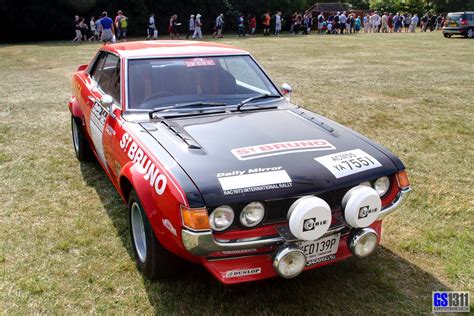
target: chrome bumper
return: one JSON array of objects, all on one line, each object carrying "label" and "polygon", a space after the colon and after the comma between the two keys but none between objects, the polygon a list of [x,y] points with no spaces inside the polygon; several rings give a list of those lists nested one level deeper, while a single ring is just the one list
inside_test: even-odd
[{"label": "chrome bumper", "polygon": [[394,211],[400,207],[404,202],[411,191],[410,187],[407,188],[402,190],[401,190],[398,195],[392,202],[389,206],[387,206],[383,209],[382,210],[379,215],[378,220],[381,220]]},{"label": "chrome bumper", "polygon": [[[282,244],[288,241],[287,239],[282,236],[269,236],[223,241],[215,239],[212,231],[196,232],[185,229],[183,229],[181,234],[184,247],[192,254],[198,256],[207,256],[214,252],[242,250],[249,249],[254,249],[278,245]],[[392,204],[382,210],[378,218],[380,220],[397,209],[404,201],[411,190],[412,189],[409,188],[402,190]],[[340,227],[330,230],[323,236],[331,235],[340,231],[345,227]]]}]

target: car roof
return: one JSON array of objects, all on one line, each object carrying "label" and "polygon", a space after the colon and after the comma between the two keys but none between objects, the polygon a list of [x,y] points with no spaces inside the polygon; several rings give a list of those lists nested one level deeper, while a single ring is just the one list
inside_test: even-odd
[{"label": "car roof", "polygon": [[166,57],[189,56],[223,55],[248,55],[248,52],[231,46],[215,43],[196,41],[183,41],[161,40],[153,40],[151,41],[136,41],[119,43],[106,45],[101,48],[101,50],[112,52],[124,58],[147,58],[154,57],[159,58]]}]

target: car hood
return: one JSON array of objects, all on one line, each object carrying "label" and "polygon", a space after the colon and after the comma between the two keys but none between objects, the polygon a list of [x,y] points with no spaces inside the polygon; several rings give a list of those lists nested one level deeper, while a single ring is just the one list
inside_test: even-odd
[{"label": "car hood", "polygon": [[[206,204],[212,206],[227,203],[240,203],[253,200],[271,200],[319,193],[356,184],[398,171],[404,168],[400,160],[386,149],[347,128],[325,118],[300,108],[286,109],[266,110],[175,118],[152,123],[142,123],[143,127],[169,152],[188,175],[200,192]],[[356,160],[356,165],[345,165],[341,171],[335,170],[333,164],[352,157]],[[368,168],[364,167],[367,162],[363,155],[375,163]],[[357,158],[362,158],[363,167],[358,171]],[[330,156],[341,152],[343,156]]]}]

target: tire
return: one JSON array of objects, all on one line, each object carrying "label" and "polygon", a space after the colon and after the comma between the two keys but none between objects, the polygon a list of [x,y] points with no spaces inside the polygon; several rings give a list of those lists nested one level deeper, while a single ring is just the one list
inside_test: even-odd
[{"label": "tire", "polygon": [[130,194],[128,203],[129,215],[129,221],[131,236],[132,246],[134,253],[137,266],[139,270],[144,276],[150,280],[154,280],[166,278],[176,275],[181,265],[181,260],[175,255],[163,247],[156,237],[146,216],[143,207],[133,189]]},{"label": "tire", "polygon": [[466,33],[466,37],[471,39],[474,38],[474,30],[473,28],[469,28],[467,32]]},{"label": "tire", "polygon": [[451,36],[451,34],[443,33],[444,37],[446,38],[450,38]]},{"label": "tire", "polygon": [[85,137],[82,127],[78,118],[71,116],[71,122],[72,140],[75,153],[76,157],[79,161],[91,161],[93,156],[87,139]]}]

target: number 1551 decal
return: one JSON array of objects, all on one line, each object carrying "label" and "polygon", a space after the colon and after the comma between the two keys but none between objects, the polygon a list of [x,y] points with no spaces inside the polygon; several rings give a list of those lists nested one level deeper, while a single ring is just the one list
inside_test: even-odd
[{"label": "number 1551 decal", "polygon": [[363,151],[359,149],[352,150],[338,153],[324,156],[314,159],[320,163],[330,171],[336,178],[340,178],[367,170],[373,169],[381,166],[380,162],[370,155]]}]

